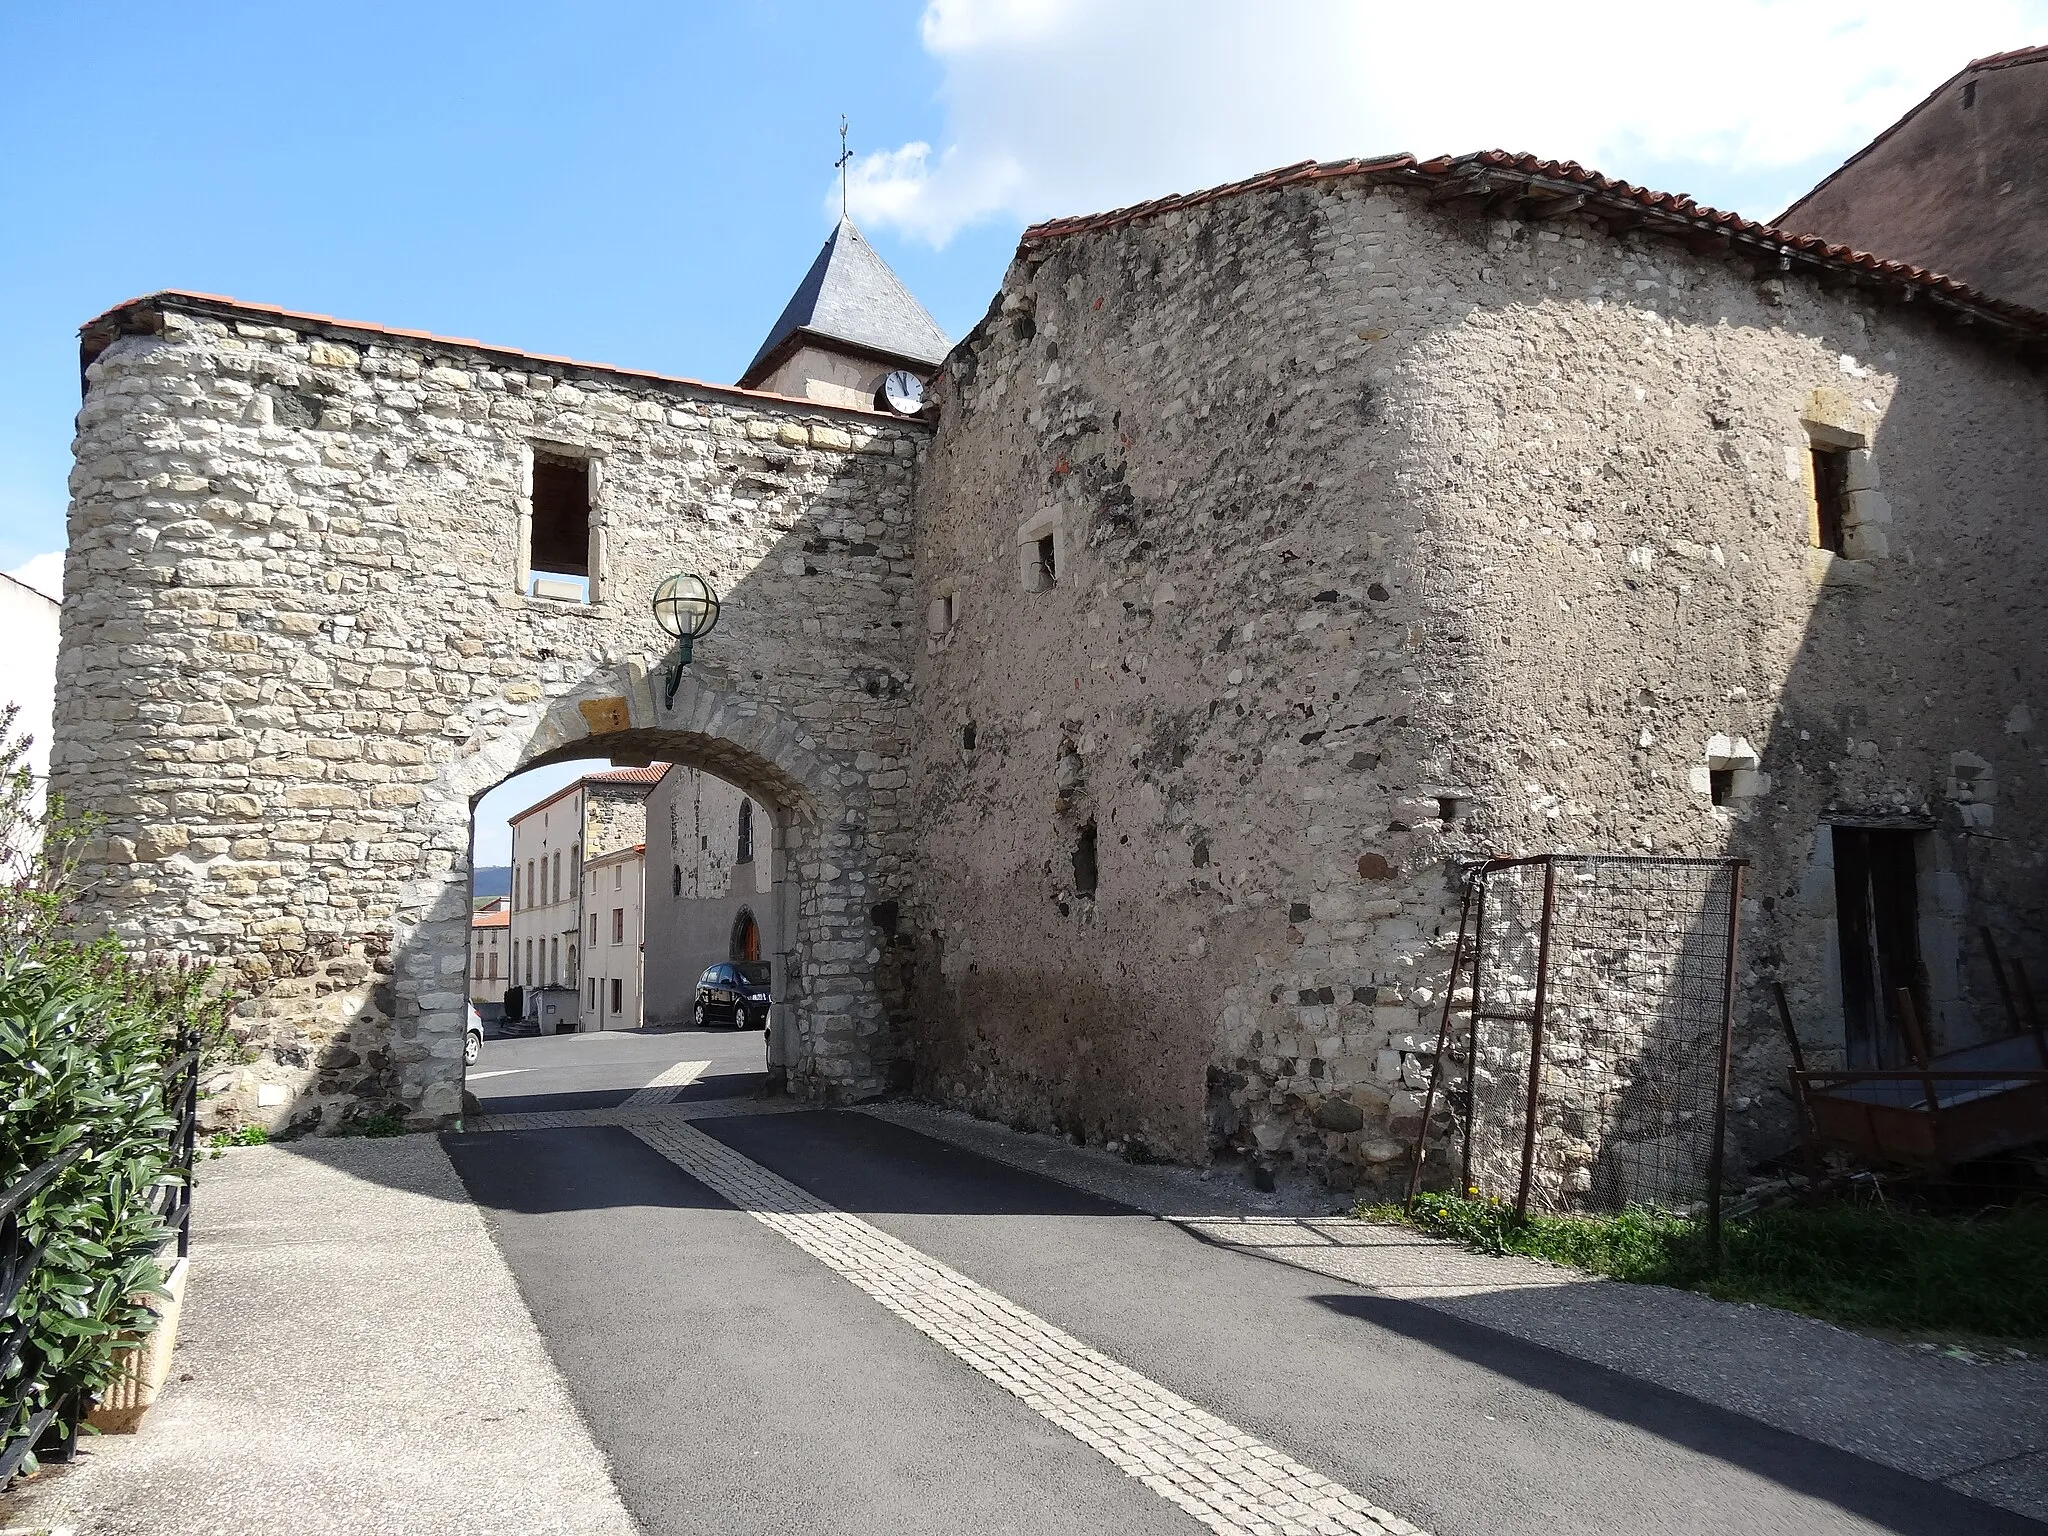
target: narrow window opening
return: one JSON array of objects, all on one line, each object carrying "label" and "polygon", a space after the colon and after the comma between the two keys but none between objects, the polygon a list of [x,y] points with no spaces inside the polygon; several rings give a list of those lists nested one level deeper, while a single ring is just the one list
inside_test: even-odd
[{"label": "narrow window opening", "polygon": [[1845,450],[1816,445],[1811,449],[1816,517],[1815,538],[1818,547],[1839,555],[1844,553],[1847,505],[1848,454]]},{"label": "narrow window opening", "polygon": [[1036,557],[1040,590],[1049,589],[1057,585],[1056,539],[1049,533],[1036,541]]},{"label": "narrow window opening", "polygon": [[1973,109],[1975,104],[1977,91],[1977,82],[1973,80],[1965,83],[1963,90],[1962,105],[1964,109]]},{"label": "narrow window opening", "polygon": [[1455,822],[1462,815],[1463,797],[1455,796],[1437,796],[1438,820],[1446,824]]},{"label": "narrow window opening", "polygon": [[590,465],[587,461],[536,449],[533,464],[529,563],[533,574],[533,595],[585,602],[589,592],[591,533]]},{"label": "narrow window opening", "polygon": [[963,750],[971,751],[975,749],[977,737],[977,727],[972,721],[963,726],[961,736]]},{"label": "narrow window opening", "polygon": [[1075,895],[1082,897],[1095,897],[1098,881],[1097,842],[1097,824],[1091,819],[1081,828],[1072,858]]},{"label": "narrow window opening", "polygon": [[610,984],[610,1013],[614,1018],[623,1013],[623,984],[621,978],[612,978]]},{"label": "narrow window opening", "polygon": [[679,897],[682,889],[682,872],[679,864],[672,867],[672,895]]},{"label": "narrow window opening", "polygon": [[1718,806],[1726,805],[1732,796],[1734,777],[1734,770],[1730,768],[1709,768],[1709,785],[1711,804]]},{"label": "narrow window opening", "polygon": [[751,863],[754,858],[754,831],[753,808],[751,800],[742,802],[739,814],[735,863]]}]

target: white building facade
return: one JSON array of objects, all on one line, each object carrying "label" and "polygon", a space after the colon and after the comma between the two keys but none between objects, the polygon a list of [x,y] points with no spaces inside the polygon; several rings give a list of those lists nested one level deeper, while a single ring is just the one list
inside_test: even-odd
[{"label": "white building facade", "polygon": [[14,739],[31,738],[24,762],[34,777],[36,790],[31,808],[40,810],[47,782],[54,699],[55,670],[58,648],[60,603],[12,576],[0,572],[0,654],[6,657],[5,679],[0,679],[0,703],[17,709],[10,734]]},{"label": "white building facade", "polygon": [[645,849],[643,845],[589,860],[585,866],[584,938],[586,962],[581,1017],[584,1032],[637,1028],[644,1022],[644,921]]},{"label": "white building facade", "polygon": [[[507,985],[522,988],[521,1017],[542,1018],[540,995],[553,989],[566,994],[549,1016],[579,1020],[579,1028],[603,1028],[614,1015],[594,1004],[586,1010],[576,998],[591,994],[584,977],[586,935],[602,907],[603,921],[610,921],[614,891],[588,892],[590,866],[626,854],[636,861],[644,834],[646,794],[667,769],[659,765],[586,776],[511,817],[512,876],[506,958]],[[636,1023],[639,1006],[638,955],[640,894],[636,876],[632,901],[634,966],[629,990]],[[608,990],[598,1002],[610,1002]],[[608,862],[606,880],[614,877]]]},{"label": "white building facade", "polygon": [[510,983],[507,963],[510,921],[509,898],[497,898],[478,910],[472,917],[469,996],[472,1002],[487,1010],[498,1008]]}]

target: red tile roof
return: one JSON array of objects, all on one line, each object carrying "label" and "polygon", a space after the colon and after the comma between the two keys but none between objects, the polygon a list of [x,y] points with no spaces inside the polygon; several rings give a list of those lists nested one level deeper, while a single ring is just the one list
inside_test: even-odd
[{"label": "red tile roof", "polygon": [[562,787],[546,797],[507,818],[509,823],[517,823],[541,811],[592,783],[645,784],[651,785],[658,782],[671,765],[666,763],[657,763],[646,767],[624,769],[587,774]]},{"label": "red tile roof", "polygon": [[509,926],[510,915],[508,910],[500,908],[479,913],[472,918],[472,928],[492,928]]},{"label": "red tile roof", "polygon": [[1325,181],[1359,179],[1432,189],[1442,201],[1464,196],[1581,206],[1597,217],[1623,220],[1691,240],[1708,240],[1776,258],[1782,266],[1820,267],[1883,280],[1903,298],[1926,296],[1948,308],[2033,338],[2048,337],[2048,314],[1995,298],[1937,272],[1794,233],[1702,205],[1688,196],[1663,193],[1604,176],[1577,164],[1500,151],[1420,161],[1408,154],[1333,162],[1306,161],[1231,184],[1163,198],[1096,215],[1045,221],[1025,230],[1019,251],[1077,235],[1099,231],[1246,194]]},{"label": "red tile roof", "polygon": [[476,340],[329,316],[188,290],[166,289],[118,303],[80,327],[81,338],[88,346],[87,363],[98,351],[90,346],[92,332],[112,332],[137,313],[153,306],[284,322],[293,326],[374,339],[380,337],[463,349],[519,364],[552,365],[770,403],[884,418],[897,423],[904,419],[869,407],[837,405],[775,393],[505,347]]}]

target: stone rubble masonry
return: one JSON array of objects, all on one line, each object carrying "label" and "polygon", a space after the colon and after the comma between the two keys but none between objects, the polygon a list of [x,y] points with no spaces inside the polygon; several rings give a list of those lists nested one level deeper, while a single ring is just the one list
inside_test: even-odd
[{"label": "stone rubble masonry", "polygon": [[[871,909],[907,891],[909,499],[925,429],[876,416],[165,294],[124,307],[98,328],[77,427],[53,781],[70,803],[107,819],[87,858],[88,917],[144,951],[216,960],[243,1000],[234,1023],[252,1059],[211,1080],[213,1114],[305,1128],[392,1107],[419,1125],[460,1114],[470,809],[475,797],[517,770],[582,756],[688,762],[734,780],[775,810],[780,876],[798,886],[795,991],[774,1025],[792,1086],[818,1096],[862,1096],[900,1072],[900,1028],[881,1002]],[[597,459],[598,601],[586,607],[520,595],[521,533],[534,446]],[[647,605],[655,584],[672,570],[702,571],[724,596],[723,616],[664,709],[661,670],[669,648]]]},{"label": "stone rubble masonry", "polygon": [[[1938,1039],[1955,1045],[2007,1029],[1976,934],[1987,923],[2042,976],[2044,830],[2030,722],[2027,666],[2047,617],[2037,488],[2048,476],[2041,374],[1919,305],[1575,216],[1517,222],[1429,205],[1426,192],[1336,180],[1245,195],[1023,247],[989,312],[936,382],[941,422],[918,482],[914,713],[916,1084],[926,1097],[1021,1127],[1195,1160],[1217,1146],[1321,1168],[1333,1186],[1395,1185],[1419,1126],[1459,914],[1458,861],[1563,849],[1748,857],[1731,1136],[1737,1155],[1778,1151],[1793,1125],[1769,983],[1782,977],[1815,1060],[1840,1063],[1843,1042],[1828,818],[1897,818],[1924,829],[1922,944]],[[1841,558],[1813,548],[1810,446],[1851,448],[1852,520],[1881,531]]]}]

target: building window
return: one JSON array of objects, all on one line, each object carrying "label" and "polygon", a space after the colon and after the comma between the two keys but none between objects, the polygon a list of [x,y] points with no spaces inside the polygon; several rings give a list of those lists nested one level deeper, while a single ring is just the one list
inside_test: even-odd
[{"label": "building window", "polygon": [[593,912],[590,917],[589,942],[594,946],[598,941],[598,927],[599,919],[597,914]]},{"label": "building window", "polygon": [[613,1017],[619,1016],[623,1011],[623,984],[621,978],[612,978],[610,984],[610,1011]]},{"label": "building window", "polygon": [[524,966],[525,986],[532,987],[534,980],[534,941],[530,938],[525,941]]},{"label": "building window", "polygon": [[735,863],[750,863],[754,857],[754,827],[753,806],[751,800],[743,800],[739,814]]},{"label": "building window", "polygon": [[674,865],[672,872],[672,896],[680,897],[682,886],[682,872],[679,865]]},{"label": "building window", "polygon": [[623,908],[615,908],[613,912],[612,933],[611,942],[615,945],[623,944],[625,933],[625,913]]},{"label": "building window", "polygon": [[553,854],[553,867],[551,883],[552,899],[554,903],[559,903],[562,898],[562,854],[558,851]]},{"label": "building window", "polygon": [[560,981],[560,941],[558,937],[549,941],[550,952],[549,971],[549,985],[558,985]]},{"label": "building window", "polygon": [[572,894],[580,895],[582,890],[580,844],[573,844],[570,855]]},{"label": "building window", "polygon": [[1045,591],[1057,586],[1061,574],[1060,543],[1061,513],[1055,509],[1039,513],[1020,527],[1018,535],[1019,574],[1021,584],[1026,591]]},{"label": "building window", "polygon": [[527,907],[530,909],[537,904],[537,897],[534,860],[528,859],[526,866],[526,891]]},{"label": "building window", "polygon": [[595,1011],[598,1004],[598,981],[595,976],[588,979],[588,1007]]},{"label": "building window", "polygon": [[567,964],[564,976],[565,983],[571,987],[575,985],[577,974],[577,946],[573,940],[568,946],[567,959]]},{"label": "building window", "polygon": [[957,623],[959,614],[958,595],[951,580],[939,583],[928,608],[928,629],[934,638],[946,635]]},{"label": "building window", "polygon": [[533,453],[528,562],[531,595],[580,602],[594,599],[592,511],[593,462],[557,451],[537,449]]},{"label": "building window", "polygon": [[489,953],[488,979],[494,982],[498,979],[499,971],[499,956],[495,948]]},{"label": "building window", "polygon": [[1839,555],[1845,552],[1848,505],[1848,450],[1816,444],[1811,449],[1815,512],[1813,535],[1817,547]]},{"label": "building window", "polygon": [[520,871],[515,863],[513,870],[513,884],[511,904],[513,909],[518,909],[521,904],[521,888]]},{"label": "building window", "polygon": [[480,946],[475,955],[471,979],[481,981],[484,977],[484,954]]},{"label": "building window", "polygon": [[623,882],[624,864],[614,865],[614,891],[623,889]]}]

